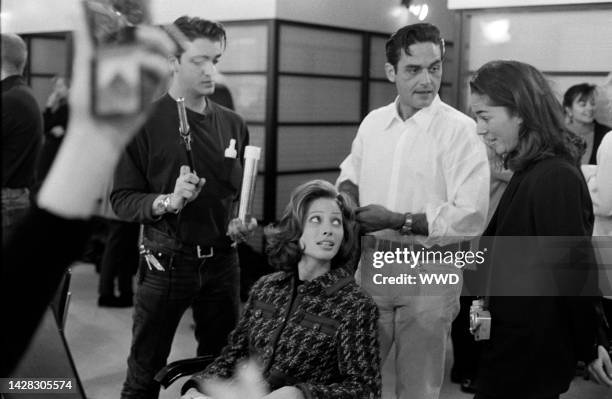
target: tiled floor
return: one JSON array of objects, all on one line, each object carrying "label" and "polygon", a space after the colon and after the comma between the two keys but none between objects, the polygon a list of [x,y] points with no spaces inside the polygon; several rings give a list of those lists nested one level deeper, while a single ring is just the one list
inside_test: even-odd
[{"label": "tiled floor", "polygon": [[[118,398],[126,369],[126,362],[131,338],[132,312],[133,308],[121,309],[100,308],[96,306],[97,296],[98,276],[91,264],[78,264],[73,267],[71,290],[72,296],[66,324],[66,337],[87,395],[91,399],[105,399]],[[188,311],[180,322],[169,361],[195,356],[195,342],[191,328],[191,315]],[[587,381],[577,378],[568,393],[561,398],[566,399],[597,399],[612,398],[612,392]],[[448,373],[439,399],[471,399],[472,395],[463,394],[455,384],[450,383]],[[161,392],[160,399],[177,398],[184,379],[178,381],[167,390]],[[390,392],[384,391],[383,399],[391,399],[395,396]],[[386,370],[391,370],[389,363],[384,366]],[[384,383],[393,382],[385,380]]]}]

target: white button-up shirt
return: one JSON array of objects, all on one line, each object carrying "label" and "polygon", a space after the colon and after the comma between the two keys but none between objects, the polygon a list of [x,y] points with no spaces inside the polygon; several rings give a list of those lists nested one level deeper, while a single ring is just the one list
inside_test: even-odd
[{"label": "white button-up shirt", "polygon": [[402,236],[395,230],[385,230],[374,233],[379,237],[396,241],[419,243],[427,247],[434,245],[445,245],[479,235],[484,231],[489,201],[489,187],[490,171],[485,146],[477,135],[475,122],[467,116],[444,103],[436,96],[431,105],[418,111],[404,122],[397,112],[397,101],[369,113],[360,125],[349,155],[342,163],[338,184],[348,179],[359,186],[360,205],[379,204],[394,212],[426,213],[428,223],[429,237],[417,236]]}]

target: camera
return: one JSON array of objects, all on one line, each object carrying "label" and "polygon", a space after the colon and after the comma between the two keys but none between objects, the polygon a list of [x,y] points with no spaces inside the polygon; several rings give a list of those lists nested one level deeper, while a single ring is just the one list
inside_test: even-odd
[{"label": "camera", "polygon": [[132,115],[140,112],[144,107],[148,92],[147,71],[141,67],[138,61],[139,53],[135,37],[135,25],[150,23],[149,8],[148,0],[84,0],[83,4],[89,32],[94,44],[95,50],[92,60],[90,83],[92,88],[91,108],[93,114],[99,117],[108,117]]},{"label": "camera", "polygon": [[489,311],[484,309],[484,300],[480,299],[472,300],[472,304],[470,308],[470,332],[476,341],[486,340],[490,339],[491,327],[491,316]]}]

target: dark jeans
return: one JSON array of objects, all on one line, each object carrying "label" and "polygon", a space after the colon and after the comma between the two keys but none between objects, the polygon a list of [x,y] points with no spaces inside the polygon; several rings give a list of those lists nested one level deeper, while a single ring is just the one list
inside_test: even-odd
[{"label": "dark jeans", "polygon": [[216,250],[213,257],[200,259],[193,255],[178,251],[170,251],[166,248],[155,248],[145,240],[145,244],[155,255],[166,271],[150,270],[141,255],[137,290],[135,302],[132,344],[128,361],[128,371],[121,398],[157,398],[159,393],[159,384],[153,380],[156,373],[165,365],[171,349],[171,344],[179,322],[186,309],[192,305],[195,324],[195,336],[198,342],[197,355],[208,355],[218,356],[238,318],[239,294],[239,271],[237,254],[235,249]]},{"label": "dark jeans", "polygon": [[135,223],[131,223],[115,220],[108,220],[108,235],[102,258],[101,264],[99,290],[99,295],[107,297],[115,296],[115,278],[117,278],[119,295],[122,297],[131,297],[133,294],[133,276],[137,268],[138,262],[138,246],[139,224]]},{"label": "dark jeans", "polygon": [[2,240],[4,245],[10,237],[15,229],[27,214],[30,208],[30,191],[26,188],[2,188]]}]

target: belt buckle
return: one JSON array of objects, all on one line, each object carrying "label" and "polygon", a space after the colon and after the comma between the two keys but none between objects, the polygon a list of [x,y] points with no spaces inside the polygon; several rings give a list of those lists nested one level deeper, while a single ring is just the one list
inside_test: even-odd
[{"label": "belt buckle", "polygon": [[207,254],[202,254],[200,245],[198,245],[196,246],[197,250],[197,256],[199,259],[206,258],[210,258],[214,256],[214,249],[211,245],[210,250],[211,251]]}]

